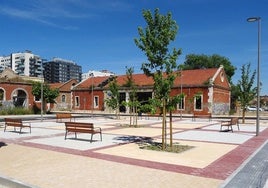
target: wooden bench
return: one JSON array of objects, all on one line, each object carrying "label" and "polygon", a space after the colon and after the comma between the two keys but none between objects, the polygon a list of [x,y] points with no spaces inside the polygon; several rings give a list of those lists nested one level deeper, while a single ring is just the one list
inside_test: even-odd
[{"label": "wooden bench", "polygon": [[94,127],[93,123],[89,123],[75,122],[65,122],[65,130],[66,128],[65,139],[66,139],[68,133],[70,132],[74,132],[75,134],[75,138],[77,138],[77,133],[87,133],[91,134],[91,140],[90,140],[92,143],[93,135],[96,134],[100,134],[100,139],[102,142],[102,131],[100,127]]},{"label": "wooden bench", "polygon": [[56,116],[56,122],[63,122],[64,119],[67,119],[67,121],[72,121],[72,118],[75,122],[75,120],[71,113],[57,113]]},{"label": "wooden bench", "polygon": [[233,133],[233,128],[232,127],[233,125],[237,125],[238,126],[238,130],[240,130],[239,125],[239,118],[237,117],[231,117],[231,120],[226,121],[222,121],[221,123],[221,127],[220,131],[222,131],[222,127],[227,127],[228,128],[227,131],[230,131],[230,129]]},{"label": "wooden bench", "polygon": [[193,114],[192,119],[192,121],[196,121],[197,118],[206,119],[208,119],[210,122],[212,118],[212,115],[210,114]]},{"label": "wooden bench", "polygon": [[5,124],[4,132],[5,132],[7,127],[9,126],[14,127],[14,131],[16,131],[16,127],[17,128],[21,129],[19,131],[19,133],[22,133],[22,128],[29,128],[30,130],[30,134],[31,132],[31,125],[29,122],[28,125],[23,124],[22,119],[8,118],[4,118]]}]

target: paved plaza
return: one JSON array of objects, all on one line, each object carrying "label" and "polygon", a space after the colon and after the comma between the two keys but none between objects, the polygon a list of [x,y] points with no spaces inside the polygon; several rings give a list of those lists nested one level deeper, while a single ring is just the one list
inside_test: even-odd
[{"label": "paved plaza", "polygon": [[99,135],[95,134],[91,143],[89,134],[77,134],[78,139],[74,139],[74,134],[69,133],[66,140],[64,139],[65,133],[64,123],[58,123],[53,119],[35,120],[31,122],[32,134],[25,127],[22,134],[13,131],[13,127],[4,132],[4,127],[0,125],[0,188],[12,187],[67,188],[79,187],[83,188],[106,187],[126,187],[130,188],[144,187],[148,188],[175,187],[193,188],[222,187],[265,187],[268,173],[268,145],[266,141],[268,137],[268,122],[262,120],[260,124],[260,134],[256,138],[255,133],[256,126],[254,121],[247,120],[245,124],[240,124],[240,131],[234,126],[234,132],[220,132],[220,120],[209,121],[204,119],[194,121],[190,118],[173,118],[173,142],[177,144],[193,146],[193,148],[178,154],[166,152],[140,149],[139,141],[149,138],[161,142],[161,122],[160,118],[138,119],[138,127],[125,126],[130,123],[128,117],[123,117],[119,120],[107,117],[82,117],[76,118],[76,122],[89,122],[94,123],[95,127],[101,127],[103,135],[102,142]]}]

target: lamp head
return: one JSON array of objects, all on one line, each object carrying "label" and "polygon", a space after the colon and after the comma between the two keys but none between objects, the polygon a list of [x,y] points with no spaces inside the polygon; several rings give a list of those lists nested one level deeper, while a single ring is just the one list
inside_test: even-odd
[{"label": "lamp head", "polygon": [[262,18],[258,17],[251,17],[246,20],[249,22],[253,22],[258,21]]}]

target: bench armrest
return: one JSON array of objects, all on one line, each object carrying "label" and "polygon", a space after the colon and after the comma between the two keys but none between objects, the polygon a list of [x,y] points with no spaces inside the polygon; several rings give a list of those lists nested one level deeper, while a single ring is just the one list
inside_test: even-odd
[{"label": "bench armrest", "polygon": [[100,133],[102,131],[101,128],[102,127],[94,127],[94,130],[98,130]]},{"label": "bench armrest", "polygon": [[24,126],[31,127],[31,123],[29,122],[22,122],[23,127]]}]

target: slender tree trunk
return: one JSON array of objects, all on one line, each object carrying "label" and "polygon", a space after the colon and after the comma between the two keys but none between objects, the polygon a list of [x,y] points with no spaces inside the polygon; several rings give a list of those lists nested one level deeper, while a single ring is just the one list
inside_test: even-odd
[{"label": "slender tree trunk", "polygon": [[242,122],[244,125],[245,121],[245,114],[246,110],[244,108],[242,111]]},{"label": "slender tree trunk", "polygon": [[173,133],[172,128],[173,130],[172,119],[172,113],[170,110],[169,114],[170,124],[170,147],[172,150],[173,146]]},{"label": "slender tree trunk", "polygon": [[132,112],[132,107],[129,107],[130,113],[129,111],[130,117],[130,127],[132,124],[132,115],[133,117]]},{"label": "slender tree trunk", "polygon": [[166,101],[167,100],[163,99],[163,104],[162,117],[163,115],[162,122],[162,148],[163,150],[166,149]]}]

